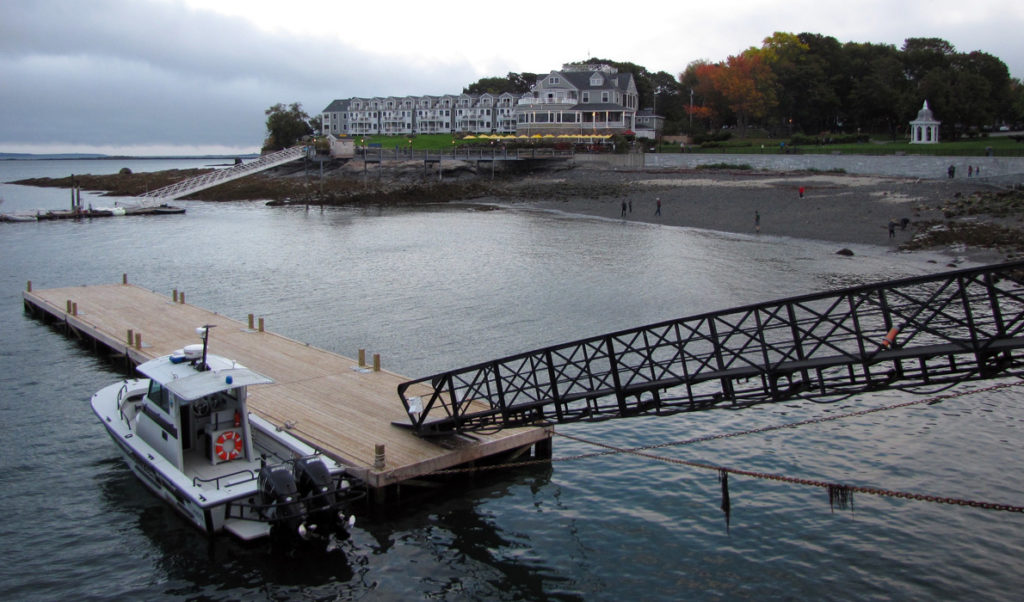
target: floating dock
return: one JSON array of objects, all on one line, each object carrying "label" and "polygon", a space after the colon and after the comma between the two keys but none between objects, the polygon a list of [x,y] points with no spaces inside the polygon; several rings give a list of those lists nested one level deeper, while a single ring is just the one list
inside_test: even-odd
[{"label": "floating dock", "polygon": [[187,211],[183,208],[164,204],[155,206],[131,206],[108,208],[89,208],[70,210],[40,210],[33,212],[23,212],[11,214],[0,214],[0,222],[27,222],[78,219],[89,219],[106,217],[172,215],[183,214]]},{"label": "floating dock", "polygon": [[423,484],[423,478],[438,471],[483,463],[496,463],[526,456],[550,457],[552,427],[528,427],[505,429],[488,434],[456,435],[426,439],[391,422],[409,422],[396,388],[410,379],[380,368],[377,355],[370,364],[319,349],[264,330],[262,318],[257,326],[250,315],[247,324],[186,303],[184,294],[174,290],[171,298],[129,283],[125,275],[122,284],[71,287],[32,291],[31,281],[23,295],[25,310],[40,321],[65,325],[67,334],[93,346],[94,350],[123,358],[130,367],[196,342],[195,328],[207,324],[217,326],[211,332],[211,350],[274,379],[275,383],[249,389],[249,410],[346,465],[368,484],[378,502],[395,497],[399,484]]}]

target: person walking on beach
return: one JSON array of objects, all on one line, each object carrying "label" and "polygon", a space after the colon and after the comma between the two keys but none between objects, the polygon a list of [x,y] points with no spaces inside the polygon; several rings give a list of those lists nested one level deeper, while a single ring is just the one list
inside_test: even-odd
[{"label": "person walking on beach", "polygon": [[889,238],[891,239],[895,237],[895,232],[896,220],[892,218],[889,219],[888,226]]},{"label": "person walking on beach", "polygon": [[627,212],[627,203],[624,199],[621,204],[621,214],[619,214],[623,217],[625,217]]},{"label": "person walking on beach", "polygon": [[660,197],[656,197],[656,208],[655,215],[657,216],[661,216],[661,202]]},{"label": "person walking on beach", "polygon": [[760,231],[760,218],[759,211],[755,210],[755,231],[759,233]]}]

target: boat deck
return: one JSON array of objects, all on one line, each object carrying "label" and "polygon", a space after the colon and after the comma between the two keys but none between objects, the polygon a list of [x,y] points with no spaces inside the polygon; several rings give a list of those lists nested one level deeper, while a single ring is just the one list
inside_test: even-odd
[{"label": "boat deck", "polygon": [[[196,341],[195,327],[207,324],[217,325],[212,337],[213,352],[232,359],[275,380],[275,384],[255,386],[249,390],[249,410],[351,468],[372,488],[380,488],[513,450],[526,450],[535,443],[549,453],[552,429],[543,427],[512,428],[471,437],[457,435],[439,439],[423,439],[391,422],[408,420],[397,392],[397,385],[410,379],[388,371],[359,366],[356,360],[303,344],[280,335],[249,328],[247,324],[131,284],[119,284],[60,288],[23,292],[26,309],[40,318],[65,322],[69,333],[123,355],[134,365],[172,352]],[[376,453],[378,445],[384,445],[384,466],[380,467]],[[132,345],[128,343],[129,328],[133,335]]]}]

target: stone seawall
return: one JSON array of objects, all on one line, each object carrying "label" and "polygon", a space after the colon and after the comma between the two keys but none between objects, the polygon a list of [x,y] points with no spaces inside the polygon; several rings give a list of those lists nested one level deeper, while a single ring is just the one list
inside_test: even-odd
[{"label": "stone seawall", "polygon": [[956,168],[956,179],[968,177],[968,166],[980,168],[981,178],[991,181],[997,178],[1003,186],[1024,183],[1024,157],[964,157],[909,155],[893,155],[879,156],[835,154],[712,154],[692,153],[670,154],[649,153],[644,155],[644,168],[690,169],[709,164],[744,164],[759,170],[790,171],[841,171],[848,174],[939,179],[948,178],[947,171],[951,164]]}]

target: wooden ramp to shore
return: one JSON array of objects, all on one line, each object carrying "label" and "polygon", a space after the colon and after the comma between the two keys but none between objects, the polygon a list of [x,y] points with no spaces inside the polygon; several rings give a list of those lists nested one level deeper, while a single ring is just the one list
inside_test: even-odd
[{"label": "wooden ramp to shore", "polygon": [[[227,357],[274,379],[275,384],[253,387],[249,392],[250,410],[347,465],[375,491],[435,472],[509,452],[527,452],[533,444],[541,455],[550,455],[551,428],[529,427],[503,430],[492,433],[427,440],[390,423],[408,420],[397,392],[397,386],[408,379],[388,371],[359,366],[357,361],[280,336],[212,312],[184,303],[184,294],[170,298],[130,284],[85,286],[32,291],[31,284],[23,295],[25,309],[40,319],[65,323],[69,334],[122,355],[134,365],[198,342],[195,328],[207,324],[215,325],[210,338],[210,352]],[[383,467],[377,453],[383,444]]]}]

